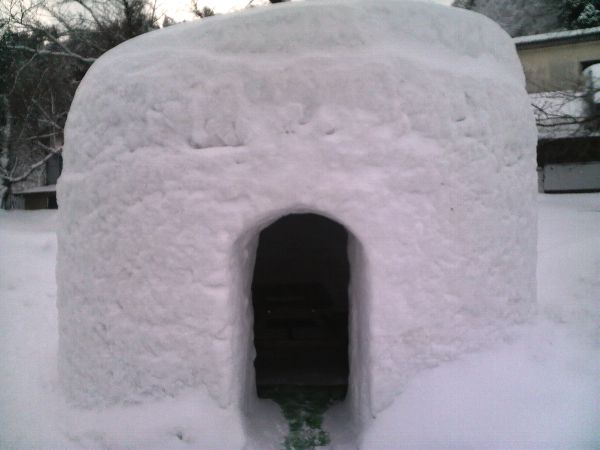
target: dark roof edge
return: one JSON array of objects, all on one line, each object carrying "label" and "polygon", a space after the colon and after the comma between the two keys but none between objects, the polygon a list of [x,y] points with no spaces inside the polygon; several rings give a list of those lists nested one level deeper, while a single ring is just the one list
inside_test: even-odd
[{"label": "dark roof edge", "polygon": [[595,27],[593,28],[563,31],[527,36],[522,36],[514,38],[513,40],[518,50],[543,47],[570,43],[585,42],[600,40],[600,27]]},{"label": "dark roof edge", "polygon": [[52,193],[56,192],[56,185],[54,184],[52,185],[46,185],[33,187],[21,190],[15,191],[13,191],[13,195],[26,195],[44,193]]}]

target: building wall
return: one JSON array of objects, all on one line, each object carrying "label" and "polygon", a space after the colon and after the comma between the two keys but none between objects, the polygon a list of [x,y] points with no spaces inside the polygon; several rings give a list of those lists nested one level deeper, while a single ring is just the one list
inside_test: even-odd
[{"label": "building wall", "polygon": [[542,176],[543,184],[543,191],[548,193],[563,192],[600,192],[600,186],[599,180],[600,170],[600,162],[590,162],[588,163],[566,164],[550,164],[543,167],[543,172]]},{"label": "building wall", "polygon": [[600,60],[600,40],[585,42],[580,42],[523,49],[517,50],[523,66],[527,82],[527,91],[531,93],[549,91],[574,89],[581,80],[582,62]]}]

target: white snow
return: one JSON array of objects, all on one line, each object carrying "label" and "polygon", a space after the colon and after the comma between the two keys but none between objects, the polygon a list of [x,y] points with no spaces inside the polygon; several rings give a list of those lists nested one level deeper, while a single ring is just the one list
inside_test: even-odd
[{"label": "white snow", "polygon": [[391,448],[400,443],[406,448],[598,448],[600,442],[600,300],[600,194],[581,195],[539,195],[538,288],[538,318],[533,324],[518,328],[514,337],[498,344],[494,351],[471,354],[457,361],[435,368],[412,381],[395,403],[380,415],[362,441],[363,448]]},{"label": "white snow", "polygon": [[243,441],[247,418],[256,415],[250,287],[258,234],[264,226],[289,213],[318,212],[344,225],[349,232],[351,273],[349,409],[355,422],[364,424],[388,406],[418,372],[487,346],[506,335],[509,326],[526,321],[535,308],[535,126],[524,88],[524,77],[512,40],[493,22],[470,12],[427,3],[384,0],[371,2],[334,0],[323,2],[300,2],[225,16],[148,33],[111,50],[93,65],[78,89],[65,130],[64,171],[58,185],[59,205],[58,252],[59,374],[67,399],[88,408],[152,402],[193,390],[209,394],[211,406],[233,424],[223,446]]},{"label": "white snow", "polygon": [[[178,397],[139,405],[122,406],[91,411],[75,408],[66,402],[57,379],[58,326],[56,304],[56,286],[54,274],[56,259],[56,211],[25,212],[21,211],[0,212],[0,235],[3,241],[0,256],[0,353],[2,357],[0,365],[0,448],[198,448],[241,447],[242,425],[225,410],[213,405],[213,401],[204,389],[187,390]],[[270,430],[269,438],[277,442],[286,429],[268,405],[263,405],[260,414],[254,420],[256,427]],[[256,448],[264,447],[261,441],[257,441]],[[269,429],[262,421],[269,421]]]},{"label": "white snow", "polygon": [[583,73],[586,78],[586,87],[589,93],[590,91],[589,99],[594,105],[596,108],[600,108],[600,63],[594,64],[586,68]]},{"label": "white snow", "polygon": [[[492,350],[467,354],[452,362],[443,362],[413,378],[404,391],[387,410],[383,411],[365,435],[362,448],[597,448],[600,444],[600,236],[600,194],[539,195],[538,286],[538,316],[535,322],[515,328],[512,338],[498,343]],[[235,426],[223,416],[213,416],[214,409],[202,407],[211,400],[200,390],[182,392],[177,398],[137,405],[120,406],[97,411],[81,410],[65,403],[57,383],[56,360],[58,332],[54,270],[56,251],[56,213],[52,211],[20,212],[0,211],[0,235],[3,241],[0,261],[0,448],[69,448],[92,447],[175,448],[222,447],[222,435],[236,430]],[[326,424],[334,434],[333,444],[350,448],[357,443],[348,440],[349,426],[330,417]],[[269,435],[270,423],[267,415],[258,414],[255,419],[264,421],[255,426],[267,435],[254,448],[274,447],[282,435]]]}]

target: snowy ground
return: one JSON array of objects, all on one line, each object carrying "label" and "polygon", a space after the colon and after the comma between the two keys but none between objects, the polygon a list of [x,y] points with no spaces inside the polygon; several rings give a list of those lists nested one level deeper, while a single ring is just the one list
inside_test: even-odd
[{"label": "snowy ground", "polygon": [[[363,436],[362,444],[365,448],[388,447],[391,441],[396,447],[577,448],[600,448],[600,194],[539,196],[538,291],[539,317],[535,322],[515,329],[514,339],[501,343],[492,351],[472,354],[424,372],[416,378]],[[225,418],[203,416],[201,406],[205,393],[201,391],[160,403],[109,409],[94,413],[78,411],[63,403],[56,384],[55,355],[58,343],[54,268],[56,252],[55,212],[0,212],[0,380],[0,448],[159,447],[216,447],[221,433],[227,433]],[[332,435],[334,445],[348,438],[338,421],[330,417],[325,423]]]}]

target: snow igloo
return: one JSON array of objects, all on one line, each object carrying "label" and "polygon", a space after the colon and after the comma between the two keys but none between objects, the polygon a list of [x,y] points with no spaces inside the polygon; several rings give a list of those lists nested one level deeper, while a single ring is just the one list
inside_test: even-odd
[{"label": "snow igloo", "polygon": [[360,434],[418,372],[486,346],[503,337],[510,325],[527,320],[535,305],[536,216],[535,127],[524,86],[524,76],[511,39],[493,21],[464,10],[420,2],[333,0],[301,2],[256,9],[154,31],[118,46],[94,63],[77,91],[65,130],[64,171],[58,187],[60,224],[57,278],[60,334],[59,373],[69,401],[88,408],[179,396],[191,388],[205,393],[200,410],[233,418],[239,428],[223,431],[222,444],[229,447],[242,446],[261,383],[320,383],[336,380],[347,385],[345,405]]}]

